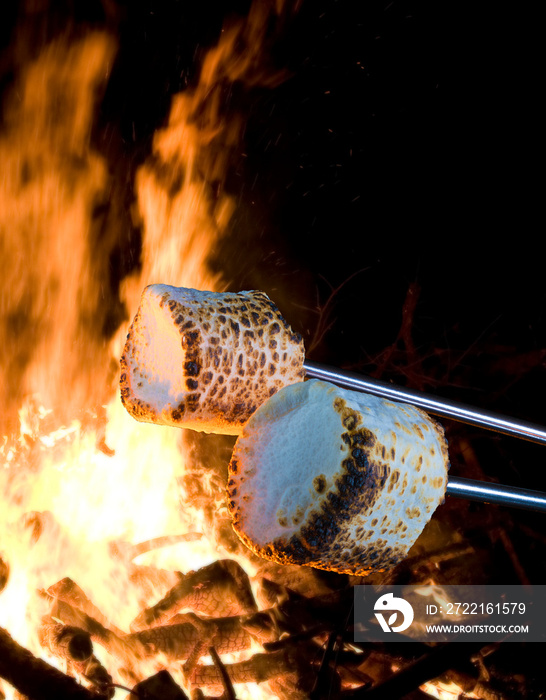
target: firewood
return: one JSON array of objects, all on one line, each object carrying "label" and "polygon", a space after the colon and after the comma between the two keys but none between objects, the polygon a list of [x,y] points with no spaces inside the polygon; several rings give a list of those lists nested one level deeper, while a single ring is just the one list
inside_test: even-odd
[{"label": "firewood", "polygon": [[481,700],[515,700],[516,695],[508,694],[500,689],[494,688],[487,682],[481,679],[475,678],[464,672],[457,669],[450,669],[445,675],[446,679],[458,685],[468,695],[472,694]]},{"label": "firewood", "polygon": [[[293,649],[267,653],[259,653],[254,655],[249,659],[241,662],[224,665],[232,684],[243,683],[259,683],[294,672],[299,665]],[[216,666],[204,665],[198,665],[193,671],[193,682],[200,687],[205,687],[209,690],[222,690],[224,687],[221,675]]]},{"label": "firewood", "polygon": [[58,623],[49,616],[45,616],[42,620],[42,623],[38,633],[39,640],[42,647],[58,658],[70,661],[83,662],[87,660],[91,657],[93,650],[90,634],[81,628]]},{"label": "firewood", "polygon": [[116,634],[82,611],[66,602],[54,598],[44,591],[39,591],[40,595],[50,603],[50,616],[60,620],[66,625],[71,625],[81,628],[89,633],[93,641],[101,645],[125,667],[126,673],[131,680],[136,681],[141,680],[133,673],[133,669],[145,655],[144,649],[137,639],[128,642],[126,636],[121,637]]},{"label": "firewood", "polygon": [[69,577],[64,578],[48,588],[47,593],[52,596],[60,600],[75,606],[105,627],[107,627],[118,636],[123,636],[123,632],[112,625],[96,606],[92,603],[81,588]]},{"label": "firewood", "polygon": [[222,696],[222,700],[236,700],[235,692],[227,670],[213,646],[209,648],[209,653],[218,672],[222,680],[224,691]]},{"label": "firewood", "polygon": [[247,614],[257,611],[257,606],[253,596],[247,574],[238,563],[232,560],[220,560],[198,570],[189,572],[156,604],[140,613],[130,625],[132,632],[163,624],[180,610],[187,608],[210,617],[225,617],[240,614]]},{"label": "firewood", "polygon": [[210,643],[218,634],[218,627],[213,620],[208,621],[202,620],[194,614],[190,613],[185,616],[188,622],[193,625],[198,635],[197,641],[187,658],[182,668],[183,674],[189,685],[193,684],[193,672],[199,660],[204,654]]},{"label": "firewood", "polygon": [[75,680],[59,671],[34,655],[15,641],[6,630],[0,627],[0,677],[4,679],[21,693],[27,696],[31,700],[97,700],[97,695],[77,684]]},{"label": "firewood", "polygon": [[138,696],[139,700],[188,700],[187,696],[179,686],[175,682],[172,677],[166,670],[162,670],[149,678],[137,684],[132,690],[132,697]]},{"label": "firewood", "polygon": [[245,617],[241,617],[241,625],[247,631],[261,644],[270,643],[274,642],[279,638],[281,631],[278,624],[273,615],[271,610],[264,610]]},{"label": "firewood", "polygon": [[[194,624],[184,622],[180,624],[156,627],[127,635],[123,639],[124,643],[130,646],[134,644],[138,647],[143,649],[146,655],[162,653],[172,660],[186,660],[199,642],[202,636]],[[252,637],[242,626],[238,617],[217,618],[212,622],[217,628],[216,633],[209,642],[221,653],[227,653],[249,648],[251,644]]]},{"label": "firewood", "polygon": [[397,697],[401,697],[415,690],[425,682],[438,677],[454,665],[468,658],[483,646],[483,642],[470,642],[463,644],[455,642],[450,642],[436,647],[431,651],[403,668],[386,680],[370,689],[357,689],[344,692],[341,697],[345,700],[382,700]]},{"label": "firewood", "polygon": [[336,687],[336,696],[340,686],[339,677],[332,668],[335,664],[335,651],[338,641],[342,645],[338,632],[332,632],[329,636],[326,647],[324,651],[320,666],[316,674],[310,696],[312,700],[317,700],[320,696],[320,691],[321,687],[327,686],[331,692],[333,690],[334,682]]},{"label": "firewood", "polygon": [[100,694],[105,696],[107,700],[111,700],[115,693],[115,689],[113,686],[113,678],[93,654],[90,658],[82,662],[71,662],[69,665],[69,672],[72,670],[82,681],[84,686]]}]

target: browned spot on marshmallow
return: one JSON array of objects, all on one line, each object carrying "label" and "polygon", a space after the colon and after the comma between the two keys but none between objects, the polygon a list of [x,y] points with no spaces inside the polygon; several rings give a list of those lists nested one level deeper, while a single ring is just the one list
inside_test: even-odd
[{"label": "browned spot on marshmallow", "polygon": [[326,487],[326,477],[322,474],[314,478],[313,482],[313,486],[316,492],[320,494],[321,493],[323,493]]}]

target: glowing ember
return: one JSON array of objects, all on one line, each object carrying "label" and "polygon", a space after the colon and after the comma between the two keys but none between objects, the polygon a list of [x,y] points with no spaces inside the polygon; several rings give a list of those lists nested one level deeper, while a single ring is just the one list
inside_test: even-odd
[{"label": "glowing ember", "polygon": [[431,697],[440,700],[457,700],[464,694],[465,699],[479,698],[480,697],[472,692],[464,692],[462,688],[453,682],[432,681],[420,686],[420,689]]}]

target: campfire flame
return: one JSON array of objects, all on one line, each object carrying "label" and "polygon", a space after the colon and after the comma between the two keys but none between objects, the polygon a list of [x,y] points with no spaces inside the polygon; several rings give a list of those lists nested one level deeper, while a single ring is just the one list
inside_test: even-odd
[{"label": "campfire flame", "polygon": [[[4,409],[0,449],[1,559],[9,568],[9,577],[0,597],[0,623],[19,643],[58,666],[40,647],[37,632],[43,609],[37,593],[67,576],[75,580],[112,624],[126,631],[139,611],[162,597],[154,587],[146,593],[132,582],[126,561],[112,556],[112,544],[135,543],[163,535],[196,533],[189,541],[139,558],[148,564],[186,572],[226,556],[222,543],[207,533],[201,509],[190,502],[181,482],[185,467],[184,434],[179,431],[136,423],[123,409],[113,380],[108,383],[108,368],[120,357],[128,323],[107,343],[98,329],[108,286],[108,245],[97,245],[94,215],[97,204],[107,199],[111,186],[106,158],[91,148],[91,133],[98,100],[107,83],[116,52],[116,41],[106,33],[97,31],[75,41],[63,36],[43,48],[37,57],[22,68],[6,108],[6,130],[0,141],[0,243],[5,287],[0,300],[1,363],[0,388]],[[235,80],[272,85],[282,77],[261,70],[259,58],[270,8],[256,2],[246,19],[223,30],[219,44],[206,55],[197,87],[174,97],[167,126],[155,134],[152,155],[138,171],[134,185],[137,203],[134,214],[143,232],[140,270],[122,282],[121,298],[131,319],[145,285],[159,283],[221,291],[225,282],[207,266],[208,257],[228,225],[236,204],[221,188],[231,151],[240,145],[243,123],[239,118],[227,123],[222,118],[222,90]],[[254,697],[270,696],[266,688],[246,689]]]}]

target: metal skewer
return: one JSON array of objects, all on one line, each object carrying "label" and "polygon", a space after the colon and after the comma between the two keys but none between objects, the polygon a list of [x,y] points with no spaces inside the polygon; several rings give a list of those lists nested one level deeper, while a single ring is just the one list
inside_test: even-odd
[{"label": "metal skewer", "polygon": [[540,512],[546,512],[546,493],[515,487],[456,477],[449,477],[445,495],[481,502],[491,503]]},{"label": "metal skewer", "polygon": [[505,434],[546,445],[546,428],[530,422],[509,418],[484,409],[478,409],[465,404],[397,386],[369,377],[329,367],[308,361],[304,361],[304,368],[308,377],[322,379],[344,387],[415,405],[431,413]]},{"label": "metal skewer", "polygon": [[[376,379],[307,361],[304,364],[307,377],[321,379],[349,389],[365,392],[401,402],[410,403],[436,415],[442,416],[511,436],[546,445],[546,429],[539,425],[526,421],[512,419],[483,409],[478,409],[465,404],[396,386]],[[525,489],[454,477],[450,477],[446,491],[447,495],[477,501],[503,505],[546,513],[546,493]]]}]

